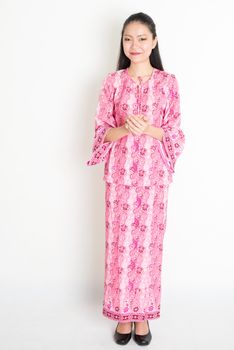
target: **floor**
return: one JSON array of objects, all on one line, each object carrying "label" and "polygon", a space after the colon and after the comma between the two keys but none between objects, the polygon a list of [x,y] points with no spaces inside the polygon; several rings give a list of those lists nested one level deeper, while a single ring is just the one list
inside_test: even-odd
[{"label": "floor", "polygon": [[[5,350],[61,350],[116,349],[122,347],[113,341],[112,336],[117,323],[102,316],[101,303],[95,302],[79,305],[74,297],[68,299],[61,297],[55,292],[54,295],[44,294],[34,296],[25,294],[14,298],[14,293],[9,293],[8,297],[1,298],[0,327],[0,349]],[[164,292],[161,304],[161,318],[149,322],[152,335],[151,344],[146,348],[153,348],[159,350],[201,350],[205,349],[220,350],[234,350],[233,330],[234,318],[233,298],[221,295],[214,298],[208,295],[200,296],[191,294],[183,298],[175,294],[168,295]],[[132,338],[129,343],[125,346],[130,349],[137,348],[137,345]]]}]

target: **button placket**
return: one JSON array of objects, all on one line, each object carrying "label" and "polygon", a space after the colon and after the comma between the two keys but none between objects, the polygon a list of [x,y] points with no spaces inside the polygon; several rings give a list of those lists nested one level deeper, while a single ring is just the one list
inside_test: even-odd
[{"label": "button placket", "polygon": [[[137,86],[137,107],[138,115],[140,115],[141,111],[141,89],[142,79],[139,75],[138,78],[140,82]],[[135,138],[138,142],[139,140],[139,136],[135,136]]]}]

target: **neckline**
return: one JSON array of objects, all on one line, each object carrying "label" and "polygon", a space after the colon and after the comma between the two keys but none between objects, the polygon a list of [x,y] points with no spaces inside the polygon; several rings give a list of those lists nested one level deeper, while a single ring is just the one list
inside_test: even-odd
[{"label": "neckline", "polygon": [[153,70],[150,77],[147,80],[139,82],[135,81],[131,75],[129,74],[128,67],[125,70],[125,71],[129,79],[137,85],[142,85],[151,81],[154,75],[154,74],[156,71],[155,67],[153,67]]}]

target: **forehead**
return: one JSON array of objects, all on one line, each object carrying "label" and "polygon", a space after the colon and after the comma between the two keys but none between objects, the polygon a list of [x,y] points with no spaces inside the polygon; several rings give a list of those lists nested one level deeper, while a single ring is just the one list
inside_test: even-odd
[{"label": "forehead", "polygon": [[133,36],[139,37],[144,35],[148,35],[151,34],[147,26],[139,22],[130,22],[125,28],[123,35],[124,36],[135,37]]}]

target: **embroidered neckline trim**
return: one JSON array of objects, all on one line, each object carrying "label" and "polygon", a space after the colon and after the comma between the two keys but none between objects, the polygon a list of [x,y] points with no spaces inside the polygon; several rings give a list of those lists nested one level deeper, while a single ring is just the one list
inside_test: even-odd
[{"label": "embroidered neckline trim", "polygon": [[143,81],[142,82],[142,77],[140,76],[137,78],[141,78],[140,81],[140,83],[139,83],[133,79],[133,77],[129,74],[128,67],[125,70],[126,74],[131,81],[138,85],[142,85],[148,82],[150,82],[154,75],[154,74],[156,71],[155,67],[153,67],[153,70],[150,76],[147,80]]}]

